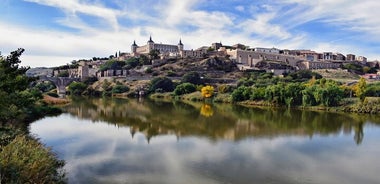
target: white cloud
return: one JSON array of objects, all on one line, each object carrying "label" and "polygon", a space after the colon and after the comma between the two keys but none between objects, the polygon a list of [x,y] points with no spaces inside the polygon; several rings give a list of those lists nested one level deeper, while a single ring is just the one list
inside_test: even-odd
[{"label": "white cloud", "polygon": [[234,8],[238,11],[243,12],[245,10],[244,6],[237,6]]},{"label": "white cloud", "polygon": [[[103,7],[103,5],[99,4],[92,4],[77,0],[64,0],[66,1],[58,0],[25,0],[27,1],[49,6],[55,7],[63,10],[67,15],[66,19],[63,21],[59,21],[62,23],[67,26],[77,28],[79,27],[74,23],[78,22],[76,18],[77,17],[77,13],[81,13],[101,18],[108,22],[111,27],[115,30],[118,30],[119,26],[117,21],[117,17],[122,13],[120,11],[107,8]],[[72,23],[71,20],[75,20]],[[80,26],[81,29],[84,26]]]},{"label": "white cloud", "polygon": [[257,16],[257,17],[253,19],[249,19],[241,23],[238,27],[240,27],[245,33],[246,34],[256,34],[259,36],[263,37],[270,38],[287,39],[291,37],[292,35],[279,25],[273,24],[269,22],[274,18],[276,14],[272,13],[264,13],[266,14],[261,14]]},{"label": "white cloud", "polygon": [[[150,34],[156,42],[176,44],[181,37],[186,49],[193,49],[219,41],[227,45],[238,43],[246,44],[252,47],[273,47],[293,49],[301,48],[325,51],[334,51],[351,53],[368,56],[372,59],[380,58],[379,54],[362,46],[358,47],[355,41],[366,45],[366,43],[380,41],[380,11],[380,3],[374,0],[364,0],[359,2],[344,0],[331,1],[327,0],[314,1],[296,0],[279,0],[272,4],[242,6],[237,4],[231,7],[239,11],[243,10],[251,13],[251,17],[243,18],[228,12],[217,11],[208,11],[197,7],[202,3],[208,3],[203,0],[175,0],[159,1],[150,7],[146,7],[147,2],[127,2],[118,0],[119,5],[118,9],[109,8],[97,1],[93,2],[76,0],[25,0],[27,1],[57,8],[64,12],[65,16],[59,19],[56,23],[79,30],[75,32],[67,32],[59,30],[46,30],[46,26],[31,28],[27,26],[17,26],[9,22],[0,22],[0,27],[8,27],[0,30],[0,45],[3,55],[21,46],[26,49],[24,57],[29,66],[40,66],[42,61],[49,60],[51,65],[58,65],[67,63],[74,59],[108,56],[119,50],[128,52],[134,39],[140,45],[145,44]],[[340,29],[344,32],[356,32],[355,36],[348,41],[343,38],[334,38],[335,42],[330,42],[329,38],[315,38],[315,33],[298,31],[305,24],[316,20],[320,23]],[[100,26],[95,27],[83,19],[82,14],[88,15],[99,20]],[[121,24],[120,21],[125,19],[130,22]]]}]

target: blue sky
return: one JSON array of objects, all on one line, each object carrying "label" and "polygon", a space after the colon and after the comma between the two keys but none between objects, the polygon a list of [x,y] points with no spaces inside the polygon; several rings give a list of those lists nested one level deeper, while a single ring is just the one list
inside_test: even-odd
[{"label": "blue sky", "polygon": [[376,0],[269,0],[138,0],[0,0],[0,50],[4,56],[11,51],[21,47],[26,49],[22,64],[33,67],[40,66],[55,66],[69,63],[73,60],[110,56],[117,51],[128,52],[134,39],[139,46],[145,44],[151,34],[155,42],[178,44],[180,37],[186,49],[194,49],[220,41],[224,44],[229,45],[240,43],[253,47],[274,47],[282,49],[309,49],[321,52],[325,51],[338,52],[345,54],[351,53],[364,56],[372,60],[380,59],[380,2]]}]

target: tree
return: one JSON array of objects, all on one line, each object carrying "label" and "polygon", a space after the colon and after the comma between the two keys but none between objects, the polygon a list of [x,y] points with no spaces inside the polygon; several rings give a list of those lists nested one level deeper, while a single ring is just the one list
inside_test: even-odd
[{"label": "tree", "polygon": [[149,59],[146,55],[140,55],[139,61],[140,65],[150,65],[151,63]]},{"label": "tree", "polygon": [[359,80],[359,81],[354,87],[354,91],[356,96],[362,101],[364,101],[365,97],[366,86],[366,82],[365,78],[361,77]]},{"label": "tree", "polygon": [[152,79],[150,83],[149,91],[152,92],[156,92],[154,91],[159,90],[165,92],[170,92],[174,90],[174,86],[173,82],[169,78],[163,77],[158,77],[153,79]]},{"label": "tree", "polygon": [[86,90],[87,86],[85,83],[81,82],[72,82],[68,87],[68,89],[70,93],[70,94],[75,95],[80,95]]},{"label": "tree", "polygon": [[191,93],[196,91],[196,86],[194,84],[188,83],[184,83],[182,84],[181,84],[177,86],[176,87],[174,91],[174,94],[177,95],[181,95]]},{"label": "tree", "polygon": [[62,70],[64,71],[60,71],[57,77],[69,77],[69,74],[68,70]]},{"label": "tree", "polygon": [[150,51],[149,54],[150,58],[153,59],[158,59],[159,57],[160,51],[156,49],[154,49]]},{"label": "tree", "polygon": [[119,93],[124,93],[129,91],[129,87],[124,85],[115,85],[112,89],[112,93],[118,94]]},{"label": "tree", "polygon": [[231,95],[232,97],[232,101],[237,102],[247,100],[250,98],[251,94],[251,88],[249,87],[243,86],[241,86],[239,87],[233,91]]},{"label": "tree", "polygon": [[139,59],[134,57],[127,59],[125,63],[126,63],[125,68],[129,69],[134,68],[139,65]]},{"label": "tree", "polygon": [[110,60],[100,66],[99,70],[102,71],[110,70],[110,69],[114,70],[118,70],[122,69],[122,68],[126,63],[122,61],[112,60]]},{"label": "tree", "polygon": [[214,91],[214,87],[208,85],[206,86],[201,89],[201,93],[204,98],[209,98],[213,96]]},{"label": "tree", "polygon": [[4,58],[0,57],[0,118],[0,122],[6,122],[16,120],[21,120],[32,117],[42,115],[37,113],[33,113],[36,109],[36,104],[42,97],[41,93],[37,90],[33,89],[29,89],[29,84],[33,81],[35,81],[35,78],[28,78],[25,74],[29,67],[18,67],[20,62],[19,58],[25,50],[21,48],[17,50],[12,52],[8,57]]},{"label": "tree", "polygon": [[195,72],[188,72],[190,73],[186,73],[182,78],[182,83],[187,83],[185,82],[191,83],[196,85],[200,85],[204,83],[203,82],[199,73]]}]

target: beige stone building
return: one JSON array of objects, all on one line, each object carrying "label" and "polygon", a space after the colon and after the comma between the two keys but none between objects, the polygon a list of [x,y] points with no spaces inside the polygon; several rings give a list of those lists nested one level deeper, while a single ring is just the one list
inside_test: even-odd
[{"label": "beige stone building", "polygon": [[291,66],[296,67],[298,62],[303,61],[304,59],[298,56],[270,53],[259,52],[248,50],[242,50],[238,49],[234,50],[228,49],[230,50],[226,50],[226,54],[230,55],[230,59],[231,59],[235,60],[238,64],[242,64],[250,67],[254,67],[258,62],[267,60],[274,61],[282,62]]},{"label": "beige stone building", "polygon": [[134,42],[131,47],[131,52],[133,56],[136,56],[142,54],[150,54],[148,53],[153,50],[157,50],[161,53],[159,54],[167,55],[180,54],[183,50],[184,46],[182,43],[181,39],[180,39],[178,44],[176,45],[164,44],[158,43],[154,43],[151,36],[146,45],[140,46],[137,45],[135,41]]}]

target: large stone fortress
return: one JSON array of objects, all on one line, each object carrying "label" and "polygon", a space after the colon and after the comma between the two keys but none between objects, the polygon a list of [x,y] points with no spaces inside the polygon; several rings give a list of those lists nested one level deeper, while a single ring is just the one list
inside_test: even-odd
[{"label": "large stone fortress", "polygon": [[140,46],[137,45],[135,41],[133,43],[131,47],[131,55],[133,56],[137,56],[143,54],[149,54],[152,50],[156,50],[160,52],[161,57],[191,57],[198,58],[203,57],[203,56],[206,52],[202,50],[184,50],[184,46],[180,38],[178,45],[175,45],[158,43],[154,43],[154,42],[150,36],[149,40],[148,40],[146,45]]},{"label": "large stone fortress", "polygon": [[159,54],[180,54],[184,47],[181,40],[179,41],[178,45],[162,44],[154,43],[154,42],[151,37],[150,37],[146,45],[140,46],[137,45],[135,41],[134,42],[131,47],[131,51],[132,55],[147,54],[153,50],[157,50],[161,53]]}]

